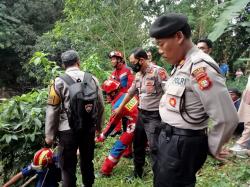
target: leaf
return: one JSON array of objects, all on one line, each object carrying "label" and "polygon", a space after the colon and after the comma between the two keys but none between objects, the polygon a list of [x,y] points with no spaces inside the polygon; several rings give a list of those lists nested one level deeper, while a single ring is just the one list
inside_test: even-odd
[{"label": "leaf", "polygon": [[16,135],[12,135],[11,138],[15,140],[18,140],[18,137]]},{"label": "leaf", "polygon": [[232,0],[229,5],[225,9],[217,19],[217,22],[213,25],[214,29],[208,36],[209,39],[213,41],[217,40],[224,32],[232,19],[240,14],[240,10],[241,12],[246,6],[249,2],[249,0]]},{"label": "leaf", "polygon": [[4,135],[3,136],[0,140],[0,141],[4,141],[6,136],[6,134]]},{"label": "leaf", "polygon": [[6,142],[9,143],[10,143],[11,139],[11,135],[6,135],[5,138]]},{"label": "leaf", "polygon": [[29,136],[31,141],[34,142],[35,138],[35,134],[32,134]]},{"label": "leaf", "polygon": [[41,63],[41,58],[39,57],[37,57],[34,61],[33,63],[37,66],[37,65]]},{"label": "leaf", "polygon": [[14,127],[14,130],[16,130],[21,126],[24,124],[22,122],[18,124]]},{"label": "leaf", "polygon": [[38,125],[36,126],[41,127],[42,125],[41,121],[37,118],[34,118],[35,125]]}]

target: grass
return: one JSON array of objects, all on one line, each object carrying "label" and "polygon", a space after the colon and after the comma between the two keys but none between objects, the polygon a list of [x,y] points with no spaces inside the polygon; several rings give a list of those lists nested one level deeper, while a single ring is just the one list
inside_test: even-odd
[{"label": "grass", "polygon": [[[197,187],[250,187],[250,157],[246,158],[239,158],[235,156],[230,157],[227,162],[223,163],[213,159],[209,156],[207,160],[202,169],[198,172],[197,177]],[[134,179],[130,180],[126,177],[131,175],[133,170],[133,160],[131,159],[122,158],[118,164],[113,171],[112,176],[108,178],[102,177],[97,177],[94,186],[99,187],[128,187],[126,186],[135,187],[152,187],[153,182],[152,178],[153,174],[150,165],[149,157],[147,155],[146,161],[146,165],[144,169],[146,174],[142,179]],[[95,157],[94,161],[95,165],[95,171],[97,174],[101,167],[103,161],[108,154],[115,141],[117,137],[113,138],[109,137],[104,143],[98,144],[95,153]],[[78,169],[78,184],[80,187],[81,181],[81,175]]]}]

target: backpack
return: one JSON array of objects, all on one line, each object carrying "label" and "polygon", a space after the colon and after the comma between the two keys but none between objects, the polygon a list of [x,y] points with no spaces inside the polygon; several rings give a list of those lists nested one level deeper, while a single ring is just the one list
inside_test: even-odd
[{"label": "backpack", "polygon": [[[63,107],[66,111],[70,128],[75,132],[81,130],[87,130],[95,126],[97,119],[97,110],[98,92],[98,88],[95,81],[90,73],[86,72],[84,74],[83,82],[79,78],[76,83],[69,75],[65,74],[59,77],[65,81],[68,86],[70,99],[69,102],[69,108],[65,109],[63,105]],[[95,84],[93,86],[92,80],[94,80]]]}]

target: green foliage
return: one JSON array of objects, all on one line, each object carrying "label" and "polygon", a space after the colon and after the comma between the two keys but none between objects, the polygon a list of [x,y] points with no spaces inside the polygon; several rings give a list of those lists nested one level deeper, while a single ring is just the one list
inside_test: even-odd
[{"label": "green foliage", "polygon": [[54,55],[56,61],[59,61],[58,54],[67,49],[72,48],[76,49],[79,53],[83,60],[95,53],[101,59],[100,66],[105,70],[110,69],[107,56],[108,52],[115,49],[123,51],[126,58],[131,50],[136,47],[141,46],[147,36],[141,25],[143,22],[143,16],[140,9],[139,9],[137,1],[131,0],[126,0],[106,1],[98,0],[94,2],[90,0],[83,1],[79,0],[67,0],[65,3],[65,7],[64,11],[65,15],[65,20],[58,22],[53,30],[39,38],[36,47],[37,50],[42,50]]},{"label": "green foliage", "polygon": [[[218,17],[217,21],[214,25],[214,29],[215,28],[209,35],[208,38],[212,40],[212,41],[216,41],[225,31],[234,17],[235,19],[246,6],[249,2],[249,0],[242,0],[240,1],[236,0],[232,0],[228,2],[226,2],[226,7],[219,17]],[[228,3],[228,7],[227,5]]]},{"label": "green foliage", "polygon": [[[63,5],[62,1],[46,1],[38,0],[34,1],[18,0],[19,1],[13,0],[2,0],[0,4],[0,25],[3,29],[0,33],[0,48],[7,48],[11,47],[18,51],[23,50],[19,48],[24,48],[30,48],[29,44],[33,45],[38,34],[40,35],[53,27],[53,25],[57,18],[61,16],[61,12]],[[27,49],[25,51],[21,51],[28,53]]]},{"label": "green foliage", "polygon": [[106,71],[103,70],[100,65],[101,64],[100,59],[97,55],[98,54],[94,54],[92,55],[86,60],[82,63],[81,64],[81,69],[85,71],[87,71],[91,73],[97,77],[101,84],[104,80],[106,80],[110,75],[110,73]]},{"label": "green foliage", "polygon": [[43,1],[44,0],[1,0],[0,5],[0,59],[1,65],[0,76],[1,82],[2,82],[0,86],[4,85],[15,87],[17,83],[22,84],[22,89],[27,83],[28,76],[21,71],[21,64],[28,61],[33,50],[33,47],[38,36],[45,32],[49,30],[53,27],[54,23],[58,18],[62,16],[63,2],[62,0]]},{"label": "green foliage", "polygon": [[249,57],[249,51],[250,39],[249,35],[250,31],[250,27],[249,23],[250,19],[250,15],[245,7],[249,5],[249,1],[244,0],[242,1],[233,0],[222,4],[224,6],[221,11],[221,13],[217,20],[216,24],[214,26],[214,30],[209,34],[209,38],[214,41],[213,53],[212,54],[216,61],[220,63],[224,62],[228,63],[230,68],[230,73],[235,69],[234,64],[237,60],[239,58]]},{"label": "green foliage", "polygon": [[[49,55],[42,52],[35,52],[33,56],[29,62],[30,63],[25,66],[27,72],[29,72],[29,76],[35,79],[37,83],[40,87],[43,87],[49,84],[51,80],[56,78],[58,76],[63,73],[62,68],[55,63],[57,62],[51,61],[48,58]],[[103,71],[103,70],[100,66],[100,60],[99,58],[95,53],[85,60],[86,61],[81,62],[81,69],[89,72],[96,76],[102,82],[110,75],[107,71]]]},{"label": "green foliage", "polygon": [[231,157],[228,162],[224,163],[224,164],[211,158],[212,157],[208,157],[208,158],[200,173],[198,175],[198,179],[197,186],[200,187],[222,187],[227,186],[229,187],[246,186],[249,184],[250,172],[250,166],[248,162],[248,159],[242,159],[235,157]]},{"label": "green foliage", "polygon": [[16,96],[0,105],[0,141],[1,163],[3,167],[0,172],[5,179],[9,177],[19,170],[25,165],[30,163],[35,150],[38,150],[41,146],[43,138],[42,133],[44,130],[45,108],[47,96],[47,91],[44,89],[39,91],[33,91],[27,94],[23,94],[22,96]]},{"label": "green foliage", "polygon": [[240,78],[234,79],[228,79],[226,82],[227,87],[230,88],[236,88],[238,89],[242,92],[245,88],[247,83],[248,77],[246,76],[241,76]]},{"label": "green foliage", "polygon": [[245,70],[247,65],[246,62],[249,61],[250,61],[250,58],[239,58],[238,60],[233,63],[233,68],[234,72],[238,70],[237,69],[241,68],[241,69],[244,73],[244,69]]},{"label": "green foliage", "polygon": [[41,86],[48,85],[50,81],[60,75],[62,72],[61,68],[55,63],[57,62],[49,61],[47,57],[49,55],[41,52],[35,52],[29,63],[26,67],[26,71],[29,72],[29,75],[31,78],[35,78],[37,80],[37,84]]},{"label": "green foliage", "polygon": [[141,6],[143,10],[143,12],[146,17],[146,23],[149,28],[150,26],[152,21],[152,17],[157,16],[171,12],[183,13],[184,14],[188,17],[189,21],[189,23],[192,29],[193,37],[194,41],[197,41],[198,39],[206,37],[208,34],[212,29],[212,25],[215,23],[216,17],[219,13],[220,8],[216,3],[214,0],[190,0],[186,1],[166,0],[151,0],[146,2],[144,1],[141,2]]}]

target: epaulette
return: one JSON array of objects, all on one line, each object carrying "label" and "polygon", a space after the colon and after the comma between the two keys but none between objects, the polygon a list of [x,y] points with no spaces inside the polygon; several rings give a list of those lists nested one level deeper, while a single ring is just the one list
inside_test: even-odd
[{"label": "epaulette", "polygon": [[[218,74],[221,74],[218,64],[208,55],[204,53],[201,53],[201,52],[190,56],[190,59],[192,63],[192,66],[199,63],[204,62],[214,69]],[[191,67],[190,72],[192,68],[193,67]]]}]

